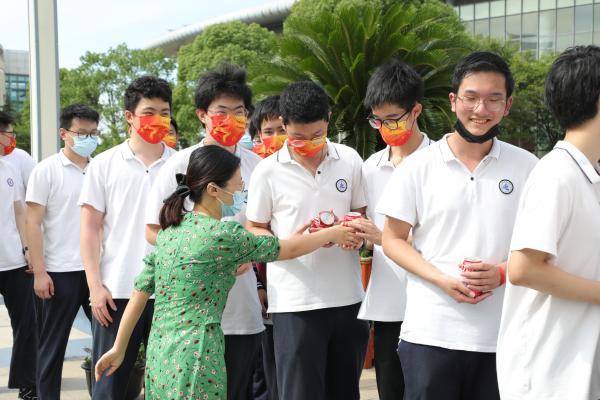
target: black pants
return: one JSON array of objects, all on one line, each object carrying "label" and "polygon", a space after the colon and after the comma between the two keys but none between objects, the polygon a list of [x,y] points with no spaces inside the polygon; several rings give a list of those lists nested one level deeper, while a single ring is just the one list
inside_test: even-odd
[{"label": "black pants", "polygon": [[264,332],[262,338],[262,343],[255,372],[254,373],[253,382],[254,400],[278,400],[276,374],[276,368],[273,344],[273,326],[269,324],[270,325],[265,325],[266,330]]},{"label": "black pants", "polygon": [[273,313],[274,344],[277,375],[277,383],[280,399],[291,400],[358,400],[360,396],[359,389],[359,381],[362,370],[369,333],[368,322],[357,319],[360,303],[354,305],[299,312]]},{"label": "black pants", "polygon": [[495,353],[488,353],[453,350],[437,347],[417,344],[401,341],[398,350],[403,368],[405,384],[405,400],[500,400],[497,381]]},{"label": "black pants", "polygon": [[[154,300],[149,300],[136,325],[132,333],[125,355],[123,362],[113,375],[109,376],[103,376],[100,381],[96,382],[92,372],[92,399],[97,400],[124,400],[129,379],[136,360],[140,344],[143,342],[147,345],[152,319],[154,307]],[[118,311],[113,311],[109,306],[108,309],[113,321],[108,327],[103,327],[96,319],[92,319],[93,350],[92,351],[92,368],[94,368],[99,358],[112,347],[115,341],[118,328],[129,299],[114,299]]]},{"label": "black pants", "polygon": [[258,357],[261,342],[262,332],[257,334],[243,335],[225,335],[225,362],[227,373],[227,400],[253,400],[253,391],[252,378]]},{"label": "black pants", "polygon": [[92,318],[89,303],[89,292],[84,271],[73,271],[75,272],[48,273],[53,282],[55,291],[52,298],[42,300],[42,309],[38,357],[37,386],[38,395],[40,400],[60,399],[60,394],[63,364],[66,349],[70,332],[78,311],[81,306],[89,320]]},{"label": "black pants", "polygon": [[402,322],[384,322],[374,321],[374,364],[375,368],[378,393],[380,400],[402,400],[404,395],[404,380],[401,363],[398,354],[398,350],[399,336]]},{"label": "black pants", "polygon": [[37,343],[38,339],[34,306],[33,276],[26,273],[27,267],[21,268],[0,272],[0,293],[3,297],[6,308],[10,319],[13,337],[13,343],[8,384],[8,388],[35,388]]}]

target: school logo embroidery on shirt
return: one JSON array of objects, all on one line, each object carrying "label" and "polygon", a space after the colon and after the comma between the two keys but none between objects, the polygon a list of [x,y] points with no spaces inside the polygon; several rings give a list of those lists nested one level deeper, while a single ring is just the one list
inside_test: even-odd
[{"label": "school logo embroidery on shirt", "polygon": [[7,181],[7,183],[9,187],[13,187],[14,186],[14,182],[12,178],[8,178]]},{"label": "school logo embroidery on shirt", "polygon": [[504,194],[509,194],[513,192],[514,187],[513,183],[509,180],[508,179],[504,179],[499,182],[499,187],[500,191]]},{"label": "school logo embroidery on shirt", "polygon": [[348,187],[347,182],[345,179],[338,179],[336,183],[336,187],[339,192],[344,192],[346,191]]}]

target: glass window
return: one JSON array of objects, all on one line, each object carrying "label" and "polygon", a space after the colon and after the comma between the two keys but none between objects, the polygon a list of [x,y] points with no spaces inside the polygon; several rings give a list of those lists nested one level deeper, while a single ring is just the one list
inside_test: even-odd
[{"label": "glass window", "polygon": [[523,13],[531,12],[533,11],[537,11],[538,9],[538,0],[523,0]]},{"label": "glass window", "polygon": [[503,17],[498,17],[494,18],[490,18],[490,37],[495,38],[500,40],[504,40],[505,36],[505,18]]},{"label": "glass window", "polygon": [[476,3],[475,6],[475,18],[478,19],[488,18],[489,16],[489,2],[485,1],[487,2]]},{"label": "glass window", "polygon": [[481,35],[485,37],[489,37],[489,21],[486,17],[486,19],[475,20],[474,31],[475,35]]},{"label": "glass window", "polygon": [[556,46],[556,50],[557,52],[561,52],[565,50],[567,48],[573,46],[573,35],[559,35],[558,37],[557,35]]},{"label": "glass window", "polygon": [[596,45],[600,45],[600,32],[595,32],[593,36],[593,44]]},{"label": "glass window", "polygon": [[514,42],[520,45],[521,33],[521,15],[516,15],[512,16],[506,16],[506,41]]},{"label": "glass window", "polygon": [[576,0],[576,5],[581,5],[592,4],[593,2],[593,0]]},{"label": "glass window", "polygon": [[547,11],[540,12],[539,25],[539,43],[540,55],[544,53],[550,52],[554,51],[555,44],[556,26],[556,10],[551,10]]},{"label": "glass window", "polygon": [[556,0],[540,0],[540,10],[556,9]]},{"label": "glass window", "polygon": [[556,21],[557,33],[559,35],[572,35],[574,30],[574,12],[573,8],[566,8],[557,10],[557,23]]},{"label": "glass window", "polygon": [[460,6],[460,18],[464,21],[470,21],[474,19],[474,8],[473,4],[466,4]]},{"label": "glass window", "polygon": [[[586,5],[584,6],[579,6],[575,7],[575,33],[585,33],[593,31],[593,5]],[[590,42],[586,43],[589,44]]]},{"label": "glass window", "polygon": [[473,33],[474,29],[474,21],[463,21],[463,24],[467,32]]},{"label": "glass window", "polygon": [[596,32],[600,32],[600,4],[596,5],[594,5],[594,31]]},{"label": "glass window", "polygon": [[515,14],[519,14],[521,11],[521,0],[507,0],[506,9],[506,14],[508,15]]},{"label": "glass window", "polygon": [[558,8],[565,7],[573,6],[574,3],[573,0],[558,0]]},{"label": "glass window", "polygon": [[522,19],[522,51],[533,51],[535,55],[537,53],[538,39],[538,12],[523,14]]},{"label": "glass window", "polygon": [[497,17],[504,16],[505,14],[505,1],[503,0],[495,0],[490,2],[490,13],[491,17]]}]

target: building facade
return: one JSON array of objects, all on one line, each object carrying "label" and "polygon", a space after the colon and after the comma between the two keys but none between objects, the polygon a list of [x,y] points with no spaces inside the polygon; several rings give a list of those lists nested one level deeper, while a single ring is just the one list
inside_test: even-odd
[{"label": "building facade", "polygon": [[29,80],[29,52],[22,50],[12,50],[6,49],[4,52],[4,72],[5,94],[5,102],[9,104],[13,111],[21,112],[25,98],[27,95],[27,87]]}]

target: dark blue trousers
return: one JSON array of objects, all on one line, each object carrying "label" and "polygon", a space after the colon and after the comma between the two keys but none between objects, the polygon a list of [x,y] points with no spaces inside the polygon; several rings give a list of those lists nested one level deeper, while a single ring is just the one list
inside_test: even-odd
[{"label": "dark blue trousers", "polygon": [[0,272],[0,294],[3,298],[10,320],[13,338],[13,342],[8,383],[8,388],[35,388],[37,343],[38,339],[34,306],[33,275],[26,273],[27,267],[23,267],[7,271]]},{"label": "dark blue trousers", "polygon": [[256,365],[260,348],[261,340],[263,333],[261,332],[257,334],[241,335],[225,335],[225,362],[227,373],[227,400],[253,400],[253,382],[252,378]]},{"label": "dark blue trousers", "polygon": [[496,360],[495,353],[488,353],[454,350],[412,343],[401,341],[398,349],[404,375],[405,387],[405,393],[404,400],[500,400],[496,371]]},{"label": "dark blue trousers", "polygon": [[404,381],[401,363],[397,351],[398,350],[399,336],[402,322],[384,322],[374,321],[374,364],[375,368],[378,393],[380,400],[402,400],[404,395]]},{"label": "dark blue trousers", "polygon": [[273,339],[273,326],[270,324],[265,324],[265,330],[262,337],[262,343],[256,368],[254,375],[253,382],[254,400],[279,400],[277,389],[276,370]]},{"label": "dark blue trousers", "polygon": [[72,326],[80,307],[82,307],[88,319],[92,318],[89,302],[89,292],[84,271],[73,271],[75,272],[49,273],[54,285],[55,293],[52,298],[42,300],[40,336],[39,341],[37,380],[37,389],[39,400],[45,400],[60,399],[60,394],[63,364],[64,358],[69,336]]},{"label": "dark blue trousers", "polygon": [[359,381],[363,366],[369,332],[368,322],[356,318],[360,307],[360,302],[354,305],[299,312],[273,313],[274,345],[277,376],[277,385],[280,399],[291,400],[356,400],[360,399]]}]

